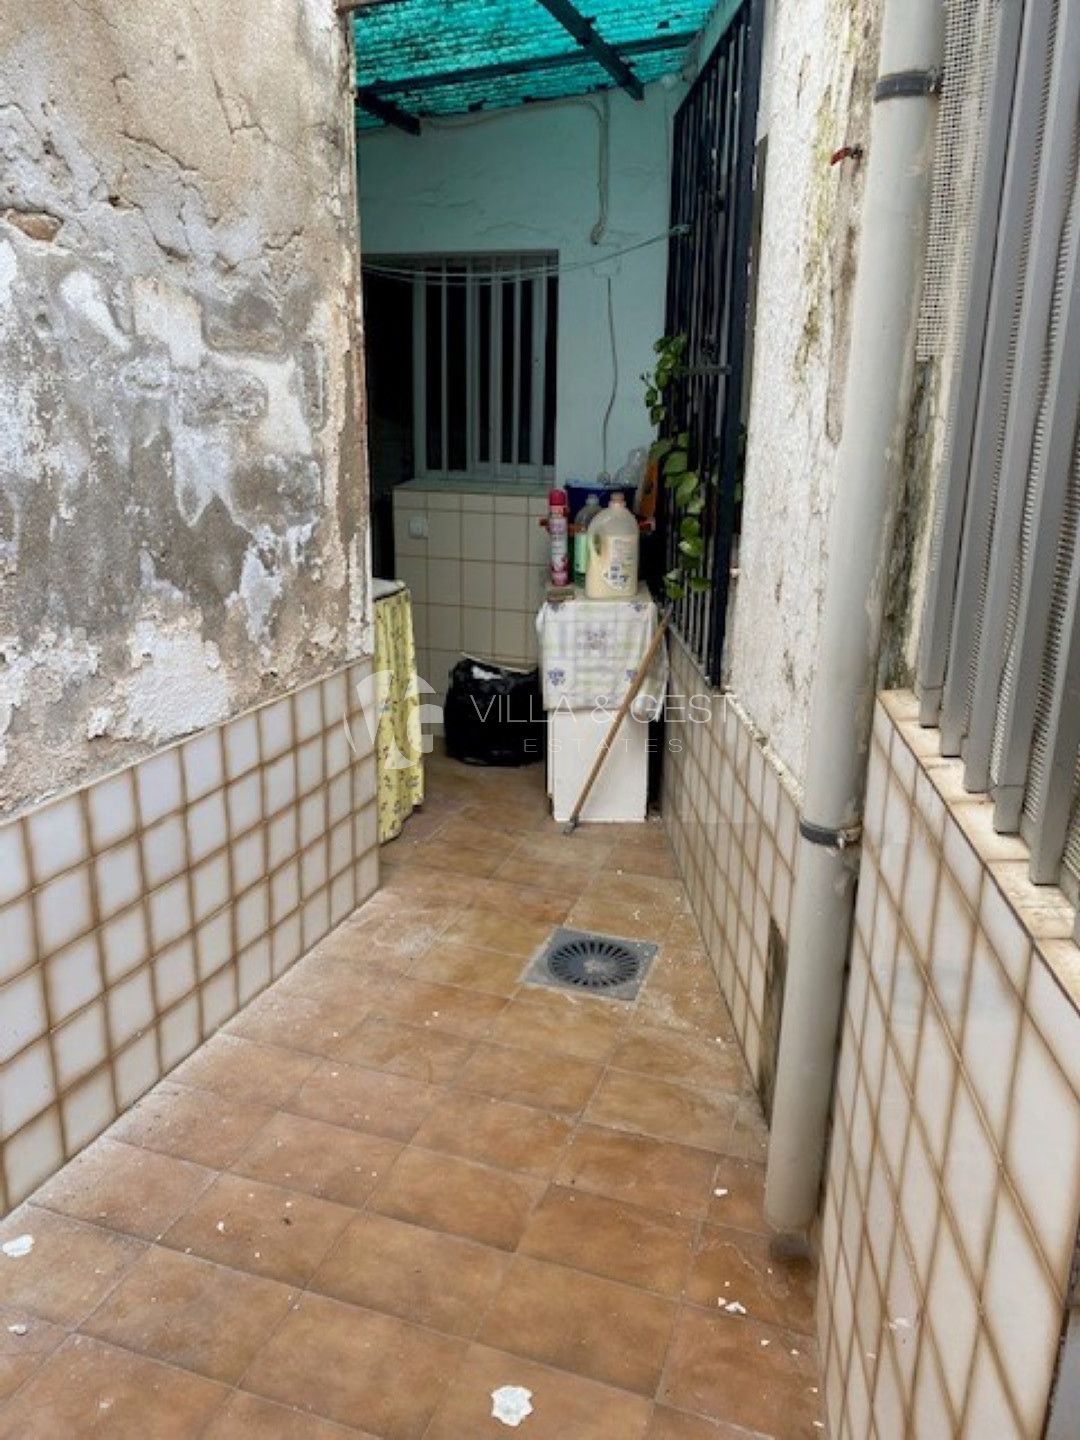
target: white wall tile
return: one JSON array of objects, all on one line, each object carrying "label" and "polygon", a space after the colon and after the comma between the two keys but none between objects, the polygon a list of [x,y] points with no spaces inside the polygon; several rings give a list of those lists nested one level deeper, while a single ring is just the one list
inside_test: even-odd
[{"label": "white wall tile", "polygon": [[1025,1423],[1032,1435],[1040,1433],[1062,1320],[1063,1305],[1053,1290],[1008,1191],[1002,1188],[994,1223],[994,1242],[991,1248],[983,1294],[986,1323]]},{"label": "white wall tile", "polygon": [[304,687],[298,691],[294,700],[296,733],[298,742],[306,741],[320,734],[323,726],[321,695],[321,685],[317,683]]},{"label": "white wall tile", "polygon": [[264,882],[252,888],[236,902],[235,910],[236,920],[236,944],[239,949],[244,949],[267,932],[269,925],[269,885]]},{"label": "white wall tile", "polygon": [[332,926],[338,925],[352,912],[356,905],[355,877],[351,862],[349,867],[336,875],[330,884],[330,922]]},{"label": "white wall tile", "polygon": [[158,1031],[162,1062],[166,1071],[174,1067],[194,1050],[201,1038],[201,1023],[198,996],[192,995],[173,1008],[159,1020]]},{"label": "white wall tile", "polygon": [[149,896],[148,904],[151,940],[154,950],[160,952],[177,939],[189,932],[193,924],[186,877],[180,877]]},{"label": "white wall tile", "polygon": [[327,778],[331,780],[345,773],[350,767],[353,757],[353,752],[349,743],[348,733],[339,725],[327,731],[325,753],[325,762]]},{"label": "white wall tile", "polygon": [[179,750],[169,749],[140,762],[135,771],[140,816],[144,827],[149,827],[157,821],[181,808],[183,801],[182,775]]},{"label": "white wall tile", "polygon": [[149,968],[144,966],[112,988],[105,997],[111,1039],[115,1048],[122,1049],[136,1035],[150,1027],[154,1018],[154,1003]]},{"label": "white wall tile", "polygon": [[187,812],[187,828],[188,850],[191,863],[195,865],[224,846],[228,837],[228,825],[223,792],[218,790],[192,805]]},{"label": "white wall tile", "polygon": [[436,644],[433,627],[439,613],[449,606],[458,606],[462,601],[462,563],[457,557],[452,559],[442,558],[432,558],[428,560],[427,571],[428,595],[427,599],[428,613],[427,631],[429,643]]},{"label": "white wall tile", "polygon": [[38,889],[35,894],[35,908],[37,931],[42,955],[48,955],[89,930],[93,923],[93,913],[90,874],[88,867],[81,867],[60,876]]},{"label": "white wall tile", "polygon": [[324,937],[330,928],[329,911],[329,893],[324,889],[314,895],[304,903],[301,912],[301,929],[304,950],[310,949]]},{"label": "white wall tile", "polygon": [[1053,1271],[1060,1279],[1064,1290],[1075,1248],[1080,1210],[1080,1103],[1033,1025],[1025,1021],[1020,1047],[1006,1154],[1007,1163],[1030,1222]]},{"label": "white wall tile", "polygon": [[295,801],[297,792],[295,758],[289,753],[270,764],[264,771],[264,795],[265,813],[269,818]]},{"label": "white wall tile", "polygon": [[263,707],[258,713],[261,756],[265,763],[283,754],[294,745],[292,703],[288,696]]},{"label": "white wall tile", "polygon": [[34,882],[38,885],[85,860],[88,855],[89,846],[80,796],[70,796],[46,805],[28,815],[24,822],[28,842]]},{"label": "white wall tile", "polygon": [[322,698],[324,725],[328,730],[340,724],[349,711],[347,680],[345,675],[339,672],[325,678],[322,682]]},{"label": "white wall tile", "polygon": [[987,941],[980,935],[976,939],[961,1052],[965,1069],[996,1144],[1004,1148],[1005,1126],[1021,1020],[1021,1003]]},{"label": "white wall tile", "polygon": [[52,1042],[57,1083],[61,1091],[67,1090],[71,1085],[98,1066],[104,1064],[108,1054],[108,1038],[106,1029],[104,1004],[98,1001],[53,1031]]},{"label": "white wall tile", "polygon": [[244,1004],[262,990],[271,981],[271,955],[269,942],[264,938],[240,954],[237,965],[238,1000],[240,1004]]},{"label": "white wall tile", "polygon": [[324,759],[324,745],[321,733],[316,737],[299,748],[297,758],[298,788],[300,795],[306,795],[322,784],[325,778]]},{"label": "white wall tile", "polygon": [[112,850],[94,860],[92,871],[99,916],[106,918],[131,905],[143,893],[144,887],[138,843],[132,840]]},{"label": "white wall tile", "polygon": [[5,1143],[3,1157],[8,1203],[14,1206],[36,1189],[43,1180],[60,1168],[64,1158],[63,1143],[58,1113],[54,1108],[26,1126],[18,1135]]},{"label": "white wall tile", "polygon": [[196,934],[196,950],[199,978],[204,981],[213,975],[233,958],[232,916],[229,910],[222,910],[201,925]]},{"label": "white wall tile", "polygon": [[236,837],[243,835],[263,818],[263,805],[261,775],[257,772],[253,772],[232,783],[227,789],[227,809],[231,836]]},{"label": "white wall tile", "polygon": [[462,556],[467,559],[491,560],[495,552],[495,523],[493,513],[474,513],[463,514],[462,527]]},{"label": "white wall tile", "polygon": [[0,824],[0,906],[20,896],[29,888],[30,879],[23,824],[19,821]]},{"label": "white wall tile", "polygon": [[924,1345],[916,1375],[913,1414],[913,1435],[946,1437],[952,1434],[955,1428],[937,1362],[929,1348]]},{"label": "white wall tile", "polygon": [[305,849],[315,840],[326,833],[326,795],[324,790],[308,797],[298,806],[299,820],[299,841],[301,849]]},{"label": "white wall tile", "polygon": [[159,1011],[167,1009],[194,989],[196,973],[194,946],[189,937],[169,947],[156,956],[152,963],[153,983],[156,1005]]},{"label": "white wall tile", "polygon": [[259,758],[258,726],[256,715],[248,713],[227,724],[224,730],[224,746],[227,777],[233,780],[246,774],[257,765]]},{"label": "white wall tile", "polygon": [[233,844],[231,852],[233,893],[237,895],[244,893],[265,876],[267,869],[266,844],[266,833],[263,827],[258,827]]},{"label": "white wall tile", "polygon": [[956,1238],[948,1221],[943,1219],[939,1229],[928,1294],[928,1319],[937,1345],[945,1385],[955,1414],[962,1413],[975,1352],[979,1322],[976,1294],[972,1281],[962,1261]]},{"label": "white wall tile", "polygon": [[[462,539],[462,523],[460,514],[456,511],[438,511],[428,512],[428,532],[427,553],[430,561],[434,558],[460,558]],[[429,584],[432,594],[438,596],[438,589],[432,584],[429,568]]]},{"label": "white wall tile", "polygon": [[490,562],[475,562],[469,561],[462,566],[462,603],[466,606],[487,609],[493,608],[494,600],[494,564]]},{"label": "white wall tile", "polygon": [[[348,773],[335,777],[328,787],[327,796],[327,824],[331,827],[350,816],[353,808],[353,799],[352,778]],[[368,785],[370,785],[375,763],[373,758],[369,761],[363,762]],[[367,795],[359,797],[357,803],[362,806],[372,797]]]},{"label": "white wall tile", "polygon": [[961,1079],[956,1096],[943,1176],[952,1211],[960,1222],[959,1238],[976,1281],[981,1281],[990,1233],[997,1190],[1001,1180],[997,1156],[966,1081]]},{"label": "white wall tile", "polygon": [[236,975],[231,967],[220,971],[202,986],[200,994],[202,1029],[203,1038],[207,1038],[236,1013],[238,1005]]},{"label": "white wall tile", "polygon": [[30,898],[23,898],[0,908],[0,936],[4,940],[0,950],[0,984],[33,964],[37,955],[33,910]]},{"label": "white wall tile", "polygon": [[267,868],[274,871],[287,859],[295,855],[299,850],[298,816],[295,808],[283,812],[268,823],[267,831]]},{"label": "white wall tile", "polygon": [[186,797],[189,804],[194,802],[222,788],[224,781],[224,757],[221,733],[216,727],[195,736],[184,744],[181,751]]},{"label": "white wall tile", "polygon": [[230,876],[228,854],[222,852],[194,868],[192,875],[192,895],[195,920],[203,920],[227,902],[229,896]]},{"label": "white wall tile", "polygon": [[133,771],[129,769],[99,781],[88,788],[87,797],[91,844],[95,851],[101,851],[130,836],[136,830],[137,820]]},{"label": "white wall tile", "polygon": [[530,599],[528,581],[529,573],[523,564],[508,564],[497,561],[495,565],[495,584],[494,597],[496,610],[506,609],[518,611],[524,611],[529,608]]},{"label": "white wall tile", "polygon": [[144,961],[149,955],[149,937],[144,906],[140,901],[105,924],[101,930],[101,949],[105,981],[111,985]]},{"label": "white wall tile", "polygon": [[954,1039],[959,1039],[970,970],[974,930],[974,920],[962,892],[947,870],[942,875],[938,890],[929,961],[930,980],[947,1025]]},{"label": "white wall tile", "polygon": [[143,872],[147,886],[154,889],[172,879],[187,867],[187,839],[182,816],[174,815],[157,824],[142,835]]},{"label": "white wall tile", "polygon": [[61,1102],[61,1115],[66,1148],[69,1156],[86,1146],[109,1125],[114,1117],[114,1101],[110,1077],[107,1071],[103,1070],[76,1085]]},{"label": "white wall tile", "polygon": [[44,968],[50,1018],[55,1025],[99,995],[103,987],[97,935],[91,934],[46,960]]},{"label": "white wall tile", "polygon": [[114,1085],[119,1113],[131,1106],[160,1078],[156,1035],[151,1032],[139,1036],[114,1057],[113,1068]]},{"label": "white wall tile", "polygon": [[0,1138],[5,1138],[22,1128],[28,1121],[48,1108],[56,1098],[56,1091],[51,1052],[47,1039],[43,1039],[24,1049],[0,1069]]},{"label": "white wall tile", "polygon": [[270,958],[273,976],[276,978],[285,972],[300,956],[303,952],[300,915],[297,911],[275,927],[272,933]]}]

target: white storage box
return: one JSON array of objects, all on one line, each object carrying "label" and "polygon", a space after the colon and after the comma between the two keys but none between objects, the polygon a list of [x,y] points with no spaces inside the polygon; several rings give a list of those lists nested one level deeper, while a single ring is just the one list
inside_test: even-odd
[{"label": "white storage box", "polygon": [[[556,822],[568,822],[614,716],[595,709],[570,711],[560,708],[548,715],[548,789]],[[580,816],[584,822],[642,822],[646,819],[648,770],[648,723],[626,716]]]}]

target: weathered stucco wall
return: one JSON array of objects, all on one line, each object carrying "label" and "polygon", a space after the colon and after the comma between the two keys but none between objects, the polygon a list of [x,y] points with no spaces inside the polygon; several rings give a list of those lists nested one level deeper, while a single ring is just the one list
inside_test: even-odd
[{"label": "weathered stucco wall", "polygon": [[0,10],[0,813],[7,812],[338,665],[365,647],[367,546],[356,312],[357,257],[347,31],[329,0],[137,0],[38,0]]},{"label": "weathered stucco wall", "polygon": [[851,160],[830,167],[830,155],[844,145],[866,143],[879,36],[880,0],[776,0],[769,17],[759,132],[768,137],[743,529],[728,678],[732,689],[786,766],[801,781],[805,774],[807,731],[826,569],[828,519],[835,483],[835,462],[841,430],[862,187],[861,167]]}]

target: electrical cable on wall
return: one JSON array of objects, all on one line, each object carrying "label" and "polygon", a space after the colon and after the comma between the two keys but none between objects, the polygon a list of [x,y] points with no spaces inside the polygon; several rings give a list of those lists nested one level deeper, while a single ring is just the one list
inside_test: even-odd
[{"label": "electrical cable on wall", "polygon": [[[514,275],[524,280],[550,278],[585,269],[593,269],[598,265],[689,233],[688,225],[678,225],[648,238],[597,257],[574,262],[559,262],[514,271]],[[403,258],[394,264],[363,260],[362,268],[365,273],[391,279],[410,281],[432,269],[431,262],[419,257],[413,265]],[[440,271],[440,283],[451,285],[469,283],[469,278],[464,272],[460,275],[447,274],[444,282]],[[499,273],[492,270],[492,277]]]},{"label": "electrical cable on wall", "polygon": [[618,358],[615,328],[612,279],[610,275],[606,278],[607,298],[607,309],[612,365],[612,388],[608,404],[603,418],[601,439],[602,443],[602,468],[604,473],[608,473],[608,429],[617,394],[619,379]]},{"label": "electrical cable on wall", "polygon": [[[589,233],[589,242],[595,246],[599,245],[608,227],[610,172],[610,98],[608,91],[602,91],[598,104],[587,98],[571,97],[548,102],[552,107],[574,107],[587,109],[598,122],[598,165],[597,170],[598,218]],[[492,114],[454,117],[424,117],[424,123],[431,128],[451,133],[458,129],[466,129],[493,123],[505,124],[508,116],[506,111]]]}]

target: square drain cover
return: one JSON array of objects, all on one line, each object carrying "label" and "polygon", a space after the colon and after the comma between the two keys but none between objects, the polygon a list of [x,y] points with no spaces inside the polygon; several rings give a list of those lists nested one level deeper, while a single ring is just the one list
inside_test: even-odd
[{"label": "square drain cover", "polygon": [[530,961],[522,977],[524,982],[549,986],[578,994],[622,1000],[635,999],[658,948],[655,944],[560,927],[555,930],[542,948]]}]

